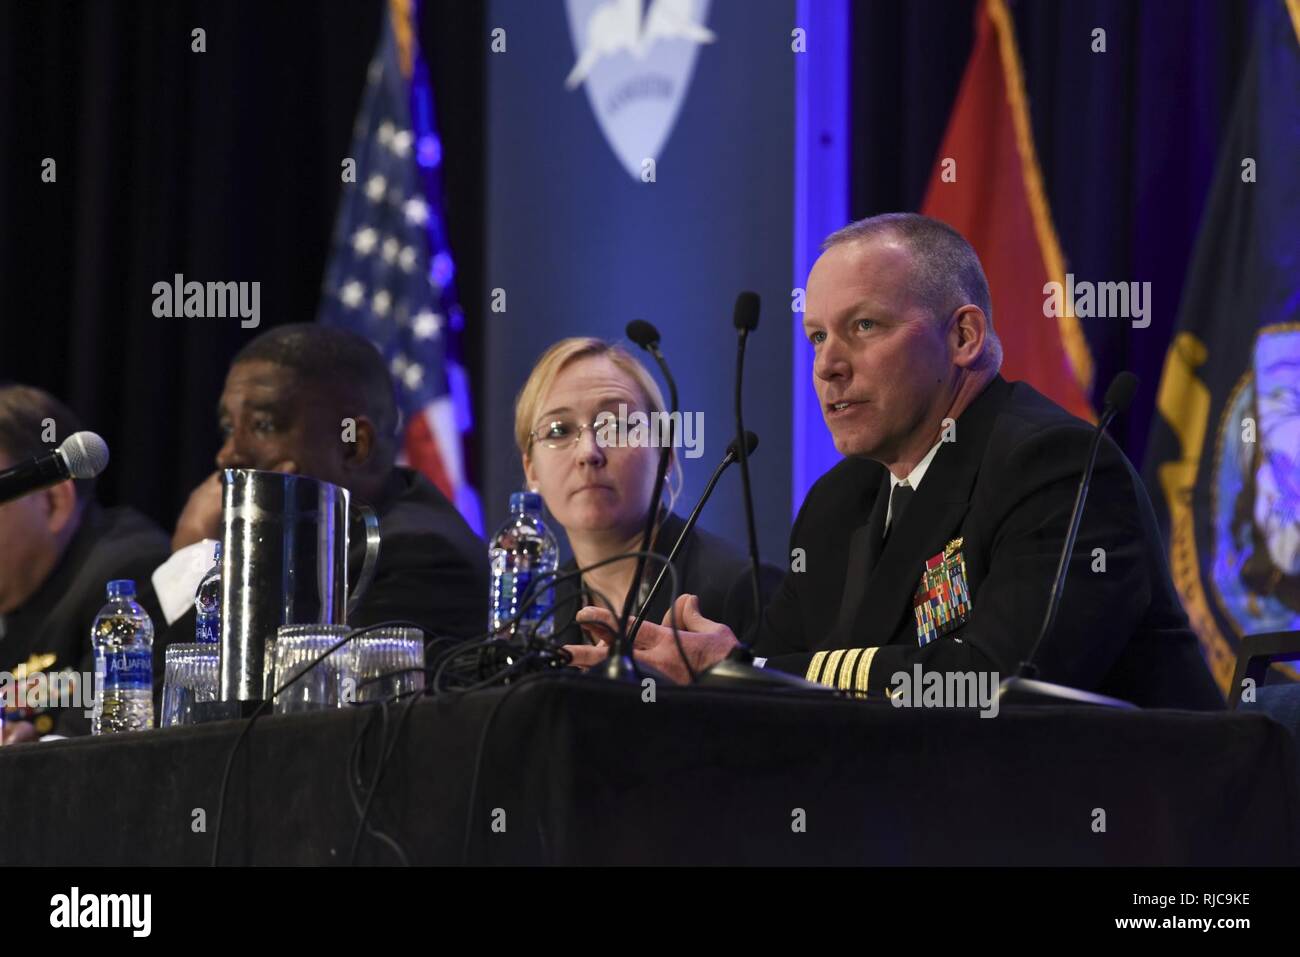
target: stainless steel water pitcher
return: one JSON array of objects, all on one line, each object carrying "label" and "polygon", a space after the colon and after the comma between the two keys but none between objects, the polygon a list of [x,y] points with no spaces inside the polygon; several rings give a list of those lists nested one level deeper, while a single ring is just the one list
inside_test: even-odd
[{"label": "stainless steel water pitcher", "polygon": [[[222,476],[222,575],[219,698],[225,702],[258,700],[263,696],[263,647],[282,624],[344,624],[373,578],[380,547],[379,521],[371,508],[353,500],[349,490],[310,477],[247,469],[225,469]],[[350,596],[348,590],[350,544],[364,536],[365,558]]]}]

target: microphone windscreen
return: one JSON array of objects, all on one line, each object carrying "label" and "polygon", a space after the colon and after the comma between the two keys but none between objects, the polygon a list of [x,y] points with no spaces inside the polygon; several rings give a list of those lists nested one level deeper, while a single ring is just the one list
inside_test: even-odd
[{"label": "microphone windscreen", "polygon": [[[759,441],[757,436],[753,431],[746,430],[745,434],[746,438],[746,456],[752,456],[757,448]],[[739,447],[735,439],[728,446],[727,454],[734,458],[739,458]]]},{"label": "microphone windscreen", "polygon": [[1115,376],[1106,392],[1103,406],[1115,408],[1117,413],[1123,413],[1133,399],[1138,383],[1137,377],[1129,371],[1121,371]]},{"label": "microphone windscreen", "polygon": [[751,291],[744,291],[739,294],[736,300],[733,315],[733,321],[736,329],[749,332],[755,330],[758,324],[760,308],[760,300],[758,295]]},{"label": "microphone windscreen", "polygon": [[655,326],[648,321],[637,319],[628,323],[626,327],[626,334],[630,340],[643,349],[649,349],[653,346],[657,346],[660,340],[660,335]]},{"label": "microphone windscreen", "polygon": [[67,437],[58,449],[73,479],[87,479],[95,477],[102,472],[109,462],[109,450],[107,444],[98,434],[88,431],[81,431]]}]

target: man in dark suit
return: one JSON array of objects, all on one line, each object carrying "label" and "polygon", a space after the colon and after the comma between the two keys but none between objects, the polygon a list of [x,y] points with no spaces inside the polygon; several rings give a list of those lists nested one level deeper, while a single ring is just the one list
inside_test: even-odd
[{"label": "man in dark suit", "polygon": [[304,474],[346,488],[377,511],[382,539],[375,576],[348,623],[362,625],[397,619],[413,620],[436,634],[470,638],[486,630],[488,591],[487,548],[446,497],[421,474],[394,465],[398,446],[398,413],[391,380],[380,352],[364,338],[341,329],[306,322],[276,327],[253,339],[233,360],[217,410],[223,443],[216,457],[217,470],[193,492],[175,527],[172,558],[154,574],[154,583],[171,628],[170,640],[194,640],[192,601],[199,580],[212,561],[212,545],[221,529],[221,469],[250,468]]},{"label": "man in dark suit", "polygon": [[[96,671],[90,637],[91,623],[106,600],[106,585],[109,580],[132,579],[137,583],[137,597],[157,626],[163,622],[149,586],[149,574],[168,553],[166,535],[143,516],[128,508],[101,508],[95,501],[93,479],[63,482],[0,505],[0,670],[28,687],[27,704],[42,698],[31,693],[40,685],[53,692],[52,674],[80,702],[89,701],[94,682],[85,679]],[[63,404],[39,389],[10,384],[0,388],[0,470],[44,452],[81,428],[80,422]],[[5,743],[32,740],[47,732],[67,736],[89,733],[90,722],[82,705],[58,704],[50,695],[48,707],[11,708],[6,716]],[[162,653],[156,653],[155,683],[161,678]]]},{"label": "man in dark suit", "polygon": [[[759,663],[849,691],[883,692],[903,685],[898,675],[925,672],[1013,675],[1030,652],[1045,610],[1092,430],[1023,383],[1008,383],[998,375],[1001,358],[986,281],[976,254],[958,233],[942,223],[915,214],[891,214],[854,223],[829,237],[809,277],[804,326],[815,353],[815,380],[827,425],[844,459],[810,490],[791,533],[793,567],[751,637]],[[1038,653],[1040,678],[1153,706],[1212,708],[1223,706],[1173,588],[1147,493],[1123,453],[1107,437],[1102,444],[1055,628]],[[682,600],[686,649],[697,671],[723,658],[737,643],[730,630],[702,617],[688,596]],[[677,679],[685,673],[668,628],[642,628],[639,658]],[[601,621],[603,612],[589,608],[579,613],[581,623]],[[577,649],[574,660],[583,666],[599,655]]]}]

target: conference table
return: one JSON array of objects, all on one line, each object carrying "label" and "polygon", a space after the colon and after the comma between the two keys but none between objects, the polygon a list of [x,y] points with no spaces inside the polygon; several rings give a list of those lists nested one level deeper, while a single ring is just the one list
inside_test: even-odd
[{"label": "conference table", "polygon": [[894,708],[890,703],[811,694],[622,685],[571,672],[552,672],[497,688],[375,706],[213,723],[120,735],[27,744],[0,749],[0,864],[197,865],[210,862],[220,816],[219,863],[263,865],[410,864],[1260,865],[1300,863],[1300,796],[1294,744],[1284,728],[1260,714],[1113,710],[1074,706],[1006,706],[991,718],[972,710]]}]

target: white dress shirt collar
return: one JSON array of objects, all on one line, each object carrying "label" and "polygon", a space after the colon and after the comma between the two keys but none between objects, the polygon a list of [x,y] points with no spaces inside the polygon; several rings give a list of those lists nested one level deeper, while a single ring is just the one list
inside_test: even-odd
[{"label": "white dress shirt collar", "polygon": [[916,492],[935,455],[943,442],[941,438],[932,447],[925,456],[909,473],[905,479],[899,479],[890,471],[891,489],[891,500],[887,511],[886,522],[886,528],[888,528],[892,514],[892,495],[894,488],[905,482]]}]

